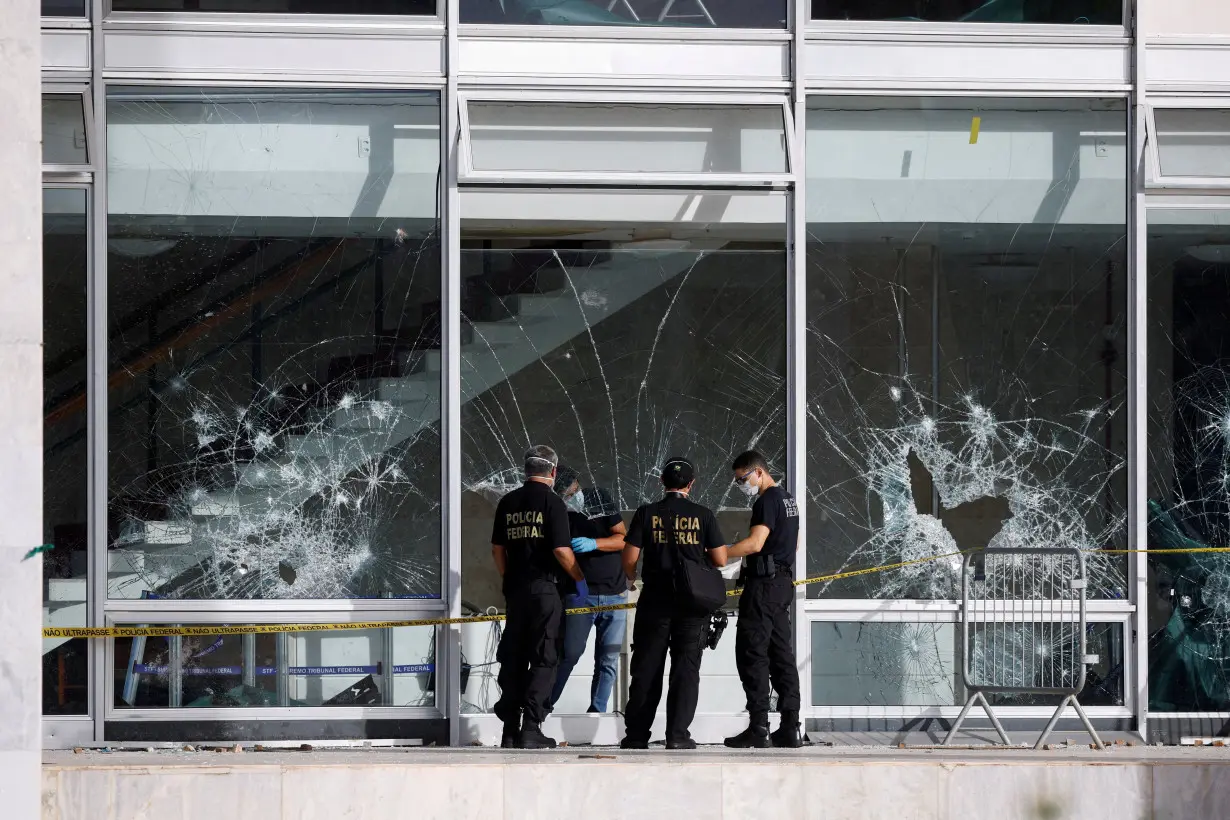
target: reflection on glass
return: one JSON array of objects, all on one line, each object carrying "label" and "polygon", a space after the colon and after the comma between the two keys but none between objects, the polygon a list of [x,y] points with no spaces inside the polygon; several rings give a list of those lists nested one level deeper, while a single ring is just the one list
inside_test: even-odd
[{"label": "reflection on glass", "polygon": [[1189,177],[1230,177],[1230,109],[1188,109],[1154,108],[1155,137],[1161,174],[1168,176]]},{"label": "reflection on glass", "polygon": [[1092,24],[1118,25],[1122,23],[1123,0],[812,0],[812,18],[819,20],[851,20],[1004,23]]},{"label": "reflection on glass", "polygon": [[[439,262],[436,205],[439,148],[437,94],[124,90],[109,100],[108,136],[109,490],[110,596],[124,598],[266,598],[431,597],[439,596],[440,389]],[[81,395],[69,395],[54,412],[73,417],[82,407]]]},{"label": "reflection on glass", "polygon": [[86,0],[41,0],[41,15],[45,17],[86,17]]},{"label": "reflection on glass", "polygon": [[[42,555],[44,586],[44,626],[76,627],[87,626],[88,536],[88,455],[85,416],[57,419],[48,413],[65,393],[84,386],[87,370],[87,280],[88,276],[87,195],[85,189],[44,189],[43,209],[44,237],[43,265],[44,413],[43,506],[44,542],[55,547]],[[83,639],[43,639],[43,714],[83,714],[87,712],[87,641]]]},{"label": "reflection on glass", "polygon": [[465,23],[636,26],[679,27],[758,28],[782,29],[786,27],[787,0],[758,0],[754,3],[743,0],[460,0],[460,22]]},{"label": "reflection on glass", "polygon": [[[699,478],[692,497],[714,509],[734,508],[736,520],[722,519],[730,534],[747,529],[747,503],[729,481],[729,459],[754,443],[780,470],[785,468],[785,197],[778,193],[594,191],[468,191],[463,193],[462,281],[462,596],[468,610],[503,609],[504,600],[490,554],[491,518],[498,498],[521,483],[522,454],[529,443],[550,443],[586,486],[604,489],[622,514],[660,496],[659,469],[669,455],[685,452],[696,464]],[[486,624],[462,632],[466,658],[488,658],[495,648]],[[465,699],[477,709],[491,706],[495,672],[489,681]]]},{"label": "reflection on glass", "polygon": [[[951,623],[877,622],[813,622],[812,627],[812,657],[823,661],[812,664],[812,704],[819,706],[955,706],[965,703],[961,672],[961,628]],[[1087,625],[1087,653],[1098,655],[1098,662],[1087,669],[1086,684],[1077,697],[1083,705],[1124,705],[1124,669],[1123,630],[1119,624],[1095,623]],[[1057,705],[1063,695],[1002,694],[988,693],[988,700],[997,705]],[[1075,658],[1069,658],[1071,669],[1076,671]]]},{"label": "reflection on glass", "polygon": [[615,105],[566,103],[518,103],[475,101],[468,103],[469,131],[473,169],[479,171],[615,172],[632,173],[782,173],[787,171],[783,115],[781,106]]},{"label": "reflection on glass", "polygon": [[[1085,551],[1124,546],[1126,521],[1125,301],[1126,161],[1122,102],[874,99],[815,99],[808,113],[808,233],[809,573],[820,574],[915,559],[936,559],[900,570],[809,587],[809,596],[836,598],[954,598],[959,594],[960,550],[995,545],[1074,547]],[[1088,554],[1093,597],[1124,596],[1123,560]]]},{"label": "reflection on glass", "polygon": [[[1148,402],[1149,413],[1148,546],[1154,550],[1230,546],[1230,487],[1226,479],[1230,465],[1230,349],[1226,307],[1230,292],[1230,210],[1151,209],[1148,214]],[[1230,557],[1222,554],[1159,554],[1149,558],[1149,657],[1149,709],[1155,711],[1222,711],[1230,709]]]},{"label": "reflection on glass", "polygon": [[111,0],[112,11],[191,11],[237,13],[277,13],[332,14],[431,15],[436,14],[436,0]]},{"label": "reflection on glass", "polygon": [[193,708],[322,706],[435,706],[435,629],[431,627],[408,627],[378,630],[349,630],[213,636],[115,638],[114,703],[115,708]]},{"label": "reflection on glass", "polygon": [[42,99],[42,163],[47,164],[83,164],[87,162],[87,147],[82,94],[43,94]]}]

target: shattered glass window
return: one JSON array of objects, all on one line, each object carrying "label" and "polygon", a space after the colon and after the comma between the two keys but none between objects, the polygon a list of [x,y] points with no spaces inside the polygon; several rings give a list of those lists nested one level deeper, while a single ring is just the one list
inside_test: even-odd
[{"label": "shattered glass window", "polygon": [[[821,621],[812,623],[811,656],[824,661],[812,664],[812,703],[819,706],[957,706],[966,702],[961,673],[963,664],[961,630],[957,624],[928,622],[837,622]],[[1086,636],[1087,652],[1098,656],[1098,662],[1087,669],[1085,686],[1077,695],[1082,705],[1120,706],[1124,704],[1124,667],[1123,625],[1116,623],[1089,623]],[[1070,670],[1078,669],[1077,658],[1069,652],[1072,643],[1056,633],[1052,642],[1035,640],[1045,633],[1027,631],[1036,642],[1025,646],[1003,646],[1002,633],[1000,649],[1019,662],[1020,657],[1045,657]],[[1064,695],[986,693],[994,705],[1057,705]],[[983,649],[974,641],[975,666]]]},{"label": "shattered glass window", "polygon": [[915,22],[1027,23],[1090,25],[1120,25],[1123,19],[1123,0],[811,0],[812,18],[819,20],[865,20]]},{"label": "shattered glass window", "polygon": [[812,575],[919,560],[903,569],[809,586],[809,597],[948,600],[959,596],[960,551],[992,546],[1071,547],[1087,551],[1091,597],[1125,598],[1125,560],[1098,551],[1126,545],[1126,117],[1122,100],[812,98],[807,121],[808,571]]},{"label": "shattered glass window", "polygon": [[[286,599],[439,597],[440,591],[440,266],[437,209],[440,151],[438,94],[413,92],[185,90],[115,89],[108,101],[108,493],[109,595],[114,598]],[[81,393],[66,396],[60,413],[78,414],[85,404]]]},{"label": "shattered glass window", "polygon": [[296,632],[239,635],[115,638],[114,657],[114,707],[118,709],[329,706],[435,706],[436,629],[432,627]]},{"label": "shattered glass window", "polygon": [[[1148,498],[1148,547],[1156,550],[1230,546],[1230,335],[1225,311],[1230,297],[1230,210],[1149,209],[1148,214]],[[1153,711],[1222,711],[1230,709],[1230,555],[1193,553],[1149,555],[1149,597],[1147,601],[1149,626],[1149,709]]]},{"label": "shattered glass window", "polygon": [[[87,221],[87,190],[69,188],[45,188],[43,194],[43,405],[45,414],[43,432],[43,543],[53,545],[39,556],[43,566],[43,624],[50,627],[87,627],[88,545],[88,491],[89,455],[85,416],[56,414],[55,409],[66,395],[83,389],[88,368],[87,348],[89,255]],[[43,714],[85,714],[88,710],[88,640],[56,638],[42,640]]]},{"label": "shattered glass window", "polygon": [[[522,483],[523,454],[530,444],[545,443],[557,449],[562,463],[578,471],[582,488],[596,488],[626,520],[639,505],[661,497],[660,469],[669,455],[686,454],[697,466],[694,500],[719,511],[728,538],[747,530],[749,504],[732,485],[729,464],[736,453],[759,447],[779,473],[785,469],[786,299],[785,195],[781,193],[585,190],[464,190],[462,196],[462,345],[460,350],[462,403],[462,596],[467,612],[505,607],[489,544],[496,501]],[[462,628],[466,664],[494,663],[494,648],[488,624]],[[488,710],[498,692],[492,680],[466,698],[468,709]]]}]

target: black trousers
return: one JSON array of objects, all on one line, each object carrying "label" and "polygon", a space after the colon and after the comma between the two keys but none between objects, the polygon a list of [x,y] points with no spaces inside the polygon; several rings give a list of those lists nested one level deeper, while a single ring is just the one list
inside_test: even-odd
[{"label": "black trousers", "polygon": [[690,738],[689,727],[696,713],[699,690],[700,667],[710,616],[678,612],[669,602],[647,600],[643,597],[638,602],[632,640],[632,655],[630,665],[631,682],[625,716],[626,739],[648,742],[655,714],[661,698],[668,649],[671,667],[667,702],[667,740],[684,740]]},{"label": "black trousers", "polygon": [[563,604],[556,585],[548,580],[535,580],[508,597],[505,628],[497,652],[497,659],[501,665],[497,680],[502,695],[493,710],[503,722],[515,722],[523,711],[526,721],[540,723],[546,718],[558,663],[562,624]]},{"label": "black trousers", "polygon": [[800,684],[793,646],[792,613],[795,596],[794,588],[789,577],[780,573],[771,578],[754,578],[747,581],[740,598],[736,631],[735,655],[737,668],[746,696],[748,710],[755,724],[758,719],[766,718],[770,707],[770,684],[778,692],[778,712],[798,714],[800,707]]}]

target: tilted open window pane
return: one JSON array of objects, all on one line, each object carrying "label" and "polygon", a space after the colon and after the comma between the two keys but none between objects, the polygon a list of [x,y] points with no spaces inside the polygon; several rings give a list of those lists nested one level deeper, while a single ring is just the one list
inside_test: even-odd
[{"label": "tilted open window pane", "polygon": [[[528,444],[549,444],[576,473],[589,520],[618,515],[626,521],[639,505],[661,497],[660,471],[667,458],[681,453],[695,462],[698,478],[691,497],[715,510],[727,537],[748,532],[748,500],[732,485],[729,464],[736,454],[753,446],[763,451],[780,477],[786,468],[786,196],[782,193],[733,193],[725,191],[479,190],[462,191],[461,311],[462,555],[461,597],[470,612],[505,606],[499,578],[491,558],[492,516],[499,498],[522,483],[523,455]],[[609,693],[593,705],[587,661],[562,692],[560,711],[619,708]],[[488,624],[464,625],[461,644],[468,664],[495,664],[493,635]],[[466,711],[488,711],[498,697],[493,666],[483,666],[463,698]],[[707,711],[737,712],[745,702],[736,680],[729,675]],[[591,595],[626,596],[619,574],[591,584]],[[585,653],[582,635],[572,660]]]},{"label": "tilted open window pane", "polygon": [[[437,93],[125,89],[113,91],[108,114],[109,531],[112,597],[245,599],[437,597],[440,593],[440,270],[438,229],[439,111]],[[54,412],[68,416],[82,412],[82,396],[70,394]]]},{"label": "tilted open window pane", "polygon": [[775,105],[740,107],[715,105],[670,105],[538,102],[532,103],[470,100],[468,106],[470,158],[472,172],[569,174],[709,175],[714,174],[781,174],[789,170],[783,106]]},{"label": "tilted open window pane", "polygon": [[113,704],[116,709],[345,706],[435,706],[436,628],[425,626],[384,629],[329,630],[236,635],[115,638],[113,677]]},{"label": "tilted open window pane", "polygon": [[112,11],[190,11],[236,13],[346,14],[355,15],[373,14],[392,15],[435,15],[437,0],[111,0]]},{"label": "tilted open window pane", "polygon": [[[1230,334],[1230,210],[1152,209],[1148,210],[1148,398],[1148,546],[1155,550],[1230,546]],[[1230,556],[1223,554],[1163,554],[1149,555],[1149,600],[1140,602],[1149,614],[1149,710],[1166,712],[1230,711]]]},{"label": "tilted open window pane", "polygon": [[812,0],[812,18],[819,20],[847,20],[917,22],[1028,23],[1086,25],[1090,24],[1121,25],[1123,20],[1123,0]]},{"label": "tilted open window pane", "polygon": [[1152,136],[1155,141],[1160,175],[1166,177],[1230,179],[1230,109],[1200,108],[1172,108],[1154,107],[1152,111],[1154,128]]},{"label": "tilted open window pane", "polygon": [[89,162],[87,147],[87,128],[84,99],[82,93],[51,93],[42,95],[42,126],[43,130],[42,157],[43,164],[58,165],[83,165]]},{"label": "tilted open window pane", "polygon": [[[1097,550],[1124,545],[1126,529],[1126,115],[1122,101],[832,98],[809,102],[807,135],[808,399],[809,480],[808,573],[837,572],[920,558],[937,559],[898,571],[811,586],[808,595],[833,598],[957,598],[962,558],[951,553],[995,544]],[[1125,597],[1124,559],[1095,553],[1088,555],[1092,597]]]},{"label": "tilted open window pane", "polygon": [[641,27],[694,27],[782,29],[786,27],[788,3],[783,0],[621,0],[459,0],[461,23],[624,26]]}]

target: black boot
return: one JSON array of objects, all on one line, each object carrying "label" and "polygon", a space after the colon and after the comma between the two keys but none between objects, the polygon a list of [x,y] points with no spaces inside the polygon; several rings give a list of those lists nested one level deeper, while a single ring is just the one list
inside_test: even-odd
[{"label": "black boot", "polygon": [[752,713],[749,727],[739,734],[725,739],[724,745],[731,748],[770,748],[767,713]]},{"label": "black boot", "polygon": [[625,736],[620,743],[620,749],[642,750],[646,750],[649,748],[649,744],[648,740],[638,740]]},{"label": "black boot", "polygon": [[508,749],[516,748],[521,728],[519,718],[514,722],[507,722],[503,723],[503,727],[501,741],[501,748]]},{"label": "black boot", "polygon": [[542,733],[540,724],[532,722],[527,719],[521,729],[516,747],[520,749],[545,749],[556,748],[557,743],[554,739],[547,736]]},{"label": "black boot", "polygon": [[666,741],[666,750],[692,750],[697,748],[696,742],[690,737],[668,740]]},{"label": "black boot", "polygon": [[803,746],[803,741],[797,712],[782,712],[779,728],[770,734],[770,740],[773,746],[779,748],[799,748]]}]

